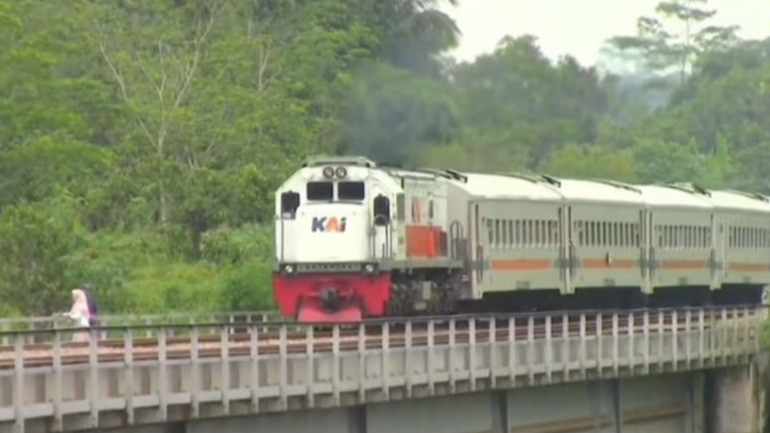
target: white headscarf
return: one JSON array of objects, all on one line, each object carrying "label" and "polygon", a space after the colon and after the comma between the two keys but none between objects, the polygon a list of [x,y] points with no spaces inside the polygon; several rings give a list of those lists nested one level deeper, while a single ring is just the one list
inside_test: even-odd
[{"label": "white headscarf", "polygon": [[71,319],[75,320],[79,327],[89,327],[89,310],[86,296],[83,290],[75,289],[71,291],[73,303],[68,315]]}]

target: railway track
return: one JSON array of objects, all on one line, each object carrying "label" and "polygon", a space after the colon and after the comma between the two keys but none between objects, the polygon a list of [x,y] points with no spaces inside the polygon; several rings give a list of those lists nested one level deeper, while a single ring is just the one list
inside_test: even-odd
[{"label": "railway track", "polygon": [[[716,321],[750,319],[761,311],[756,306],[715,310],[667,310],[624,312],[593,312],[501,317],[465,317],[430,319],[406,319],[399,321],[364,322],[360,325],[341,325],[334,327],[298,326],[294,324],[262,322],[182,325],[178,324],[99,329],[109,333],[123,332],[122,338],[106,339],[92,343],[78,343],[64,340],[73,330],[26,331],[0,334],[12,335],[15,340],[13,345],[0,346],[0,370],[19,368],[18,358],[25,368],[90,363],[92,358],[98,363],[179,359],[282,354],[301,354],[368,349],[414,347],[474,342],[480,344],[495,341],[541,339],[604,335],[683,331],[699,326],[709,326]],[[47,342],[25,344],[24,337],[31,333],[46,337]],[[134,333],[153,332],[153,337],[133,338]]]}]

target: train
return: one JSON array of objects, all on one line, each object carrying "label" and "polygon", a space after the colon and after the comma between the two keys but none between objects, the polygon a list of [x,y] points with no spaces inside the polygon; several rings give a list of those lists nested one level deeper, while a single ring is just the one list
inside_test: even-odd
[{"label": "train", "polygon": [[770,196],[735,190],[710,190],[691,183],[637,185],[602,179],[570,179],[541,174],[513,173],[485,174],[433,168],[410,169],[380,165],[363,156],[310,158],[275,191],[275,265],[273,271],[273,294],[282,314],[304,323],[356,322],[372,318],[451,315],[459,313],[545,311],[559,309],[622,309],[762,303],[770,283]]}]

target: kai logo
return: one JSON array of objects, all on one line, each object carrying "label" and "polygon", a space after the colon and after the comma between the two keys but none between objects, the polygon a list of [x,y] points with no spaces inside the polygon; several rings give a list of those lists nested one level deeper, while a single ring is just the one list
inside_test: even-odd
[{"label": "kai logo", "polygon": [[312,227],[311,232],[336,232],[340,233],[345,232],[346,228],[346,217],[336,218],[338,217],[313,217],[312,223]]}]

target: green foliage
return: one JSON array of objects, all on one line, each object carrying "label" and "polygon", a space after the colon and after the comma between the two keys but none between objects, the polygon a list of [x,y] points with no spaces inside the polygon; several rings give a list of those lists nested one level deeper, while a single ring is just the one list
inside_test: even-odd
[{"label": "green foliage", "polygon": [[230,270],[224,280],[221,290],[221,305],[228,311],[254,311],[275,309],[271,288],[272,282],[269,277],[270,266],[264,263],[259,264],[245,264]]},{"label": "green foliage", "polygon": [[633,157],[627,152],[619,152],[597,146],[586,147],[573,145],[569,145],[551,154],[550,158],[544,169],[550,173],[558,173],[563,177],[584,178],[609,179],[635,183],[637,175]]},{"label": "green foliage", "polygon": [[67,254],[83,246],[84,230],[77,220],[78,201],[64,191],[58,195],[35,203],[24,202],[5,208],[0,214],[0,238],[2,242],[0,253],[0,303],[8,306],[8,308],[24,311],[34,311],[46,314],[55,310],[57,302],[67,301],[69,297],[65,276]]},{"label": "green foliage", "polygon": [[[659,17],[640,17],[637,22],[637,36],[617,36],[610,40],[611,47],[622,52],[628,52],[641,58],[645,66],[653,70],[664,70],[672,67],[677,69],[680,75],[680,84],[684,83],[685,74],[689,73],[693,62],[699,54],[728,47],[736,41],[737,26],[727,26],[703,25],[706,21],[712,19],[717,11],[705,8],[708,0],[665,0],[658,3],[655,10]],[[673,20],[673,26],[666,26],[667,22],[671,25]]]},{"label": "green foliage", "polygon": [[385,163],[445,167],[484,172],[525,171],[584,178],[605,178],[633,182],[694,182],[711,187],[736,187],[770,194],[766,168],[770,163],[770,41],[736,41],[735,28],[709,25],[713,14],[704,0],[663,1],[654,17],[642,17],[636,36],[610,39],[612,64],[626,61],[629,53],[647,66],[633,76],[605,74],[570,57],[548,60],[533,36],[505,37],[495,51],[469,63],[455,64],[443,52],[457,44],[459,32],[453,20],[438,9],[439,0],[301,0],[71,1],[0,0],[0,157],[0,316],[47,313],[68,308],[70,288],[91,281],[104,312],[153,312],[272,308],[273,190],[310,154],[360,153]]}]

